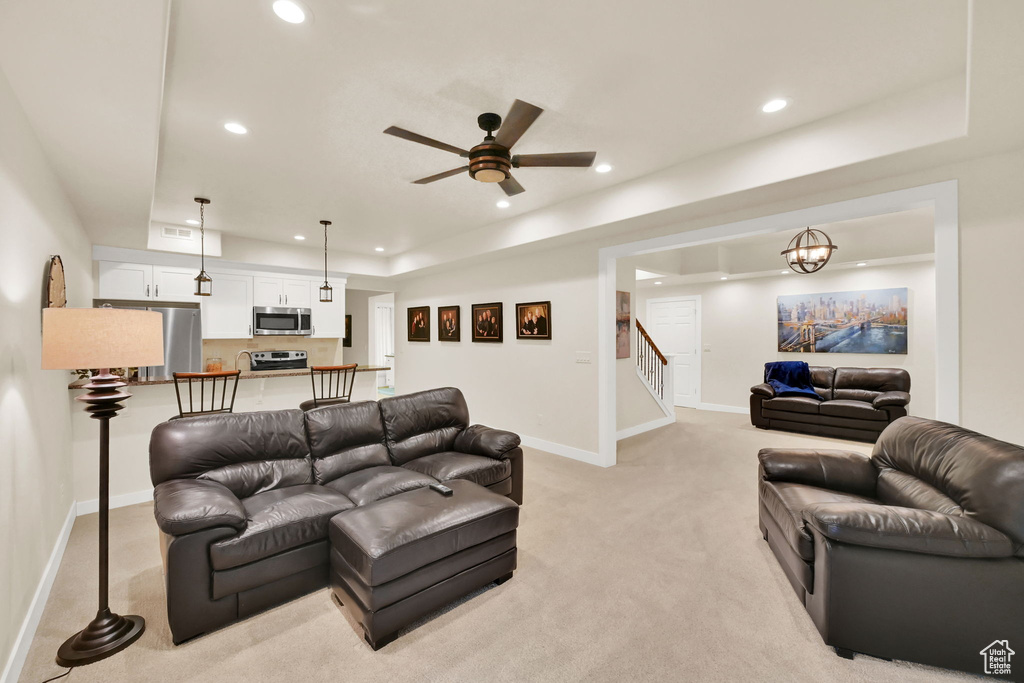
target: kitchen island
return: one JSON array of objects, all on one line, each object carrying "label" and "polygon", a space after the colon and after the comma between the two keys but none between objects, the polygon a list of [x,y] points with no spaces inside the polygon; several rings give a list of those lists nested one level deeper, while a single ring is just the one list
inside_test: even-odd
[{"label": "kitchen island", "polygon": [[[111,506],[118,506],[151,500],[152,489],[149,474],[148,450],[150,435],[155,426],[178,414],[177,400],[172,376],[129,380],[127,389],[133,396],[122,404],[126,407],[110,422],[110,484]],[[243,371],[239,378],[233,412],[247,412],[284,409],[298,409],[299,403],[313,397],[309,368],[265,371]],[[78,496],[79,514],[96,511],[98,493],[98,423],[85,412],[82,404],[73,400],[77,392],[70,393],[73,439],[74,491],[90,493]],[[388,367],[362,366],[357,368],[351,401],[377,400],[377,373],[387,371]],[[69,390],[80,389],[88,380],[83,379],[70,383]]]}]

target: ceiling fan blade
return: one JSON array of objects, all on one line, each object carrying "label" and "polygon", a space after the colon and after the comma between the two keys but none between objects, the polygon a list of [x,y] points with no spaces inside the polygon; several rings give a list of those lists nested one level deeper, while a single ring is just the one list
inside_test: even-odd
[{"label": "ceiling fan blade", "polygon": [[577,152],[575,153],[560,153],[515,155],[512,159],[512,165],[517,168],[526,167],[587,167],[591,166],[596,156],[596,152]]},{"label": "ceiling fan blade", "polygon": [[502,123],[495,138],[495,143],[510,149],[520,138],[544,110],[526,102],[516,99]]},{"label": "ceiling fan blade", "polygon": [[469,152],[465,150],[412,132],[395,126],[392,126],[383,131],[384,133],[439,149],[457,154],[461,156],[468,156]]},{"label": "ceiling fan blade", "polygon": [[514,178],[510,176],[510,177],[503,181],[499,182],[499,185],[507,196],[513,196],[521,193],[525,191],[525,188]]},{"label": "ceiling fan blade", "polygon": [[457,175],[464,172],[468,171],[469,166],[464,166],[417,180],[412,182],[415,184],[426,184]]}]

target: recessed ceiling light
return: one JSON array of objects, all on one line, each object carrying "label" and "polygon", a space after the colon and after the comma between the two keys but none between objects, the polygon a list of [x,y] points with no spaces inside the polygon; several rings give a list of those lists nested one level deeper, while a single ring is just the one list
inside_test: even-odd
[{"label": "recessed ceiling light", "polygon": [[780,271],[780,274],[784,275],[788,275],[790,271],[786,270],[782,270],[784,271]]},{"label": "recessed ceiling light", "polygon": [[246,134],[248,131],[246,127],[236,122],[229,122],[224,124],[224,128],[228,131],[239,135]]},{"label": "recessed ceiling light", "polygon": [[495,204],[499,208],[507,208],[510,206],[510,202],[506,200],[500,200]]},{"label": "recessed ceiling light", "polygon": [[376,247],[375,250],[377,252],[383,252],[385,248],[381,247]]},{"label": "recessed ceiling light", "polygon": [[188,219],[185,221],[187,224],[194,225],[198,225],[201,223],[197,220],[193,219]]},{"label": "recessed ceiling light", "polygon": [[599,173],[606,173],[612,171],[612,166],[606,163],[602,163],[595,167],[595,171]]},{"label": "recessed ceiling light", "polygon": [[294,239],[301,241],[306,239],[305,236],[301,235],[296,235],[295,234]]},{"label": "recessed ceiling light", "polygon": [[656,285],[660,285],[663,283],[660,281],[655,281],[654,284]]},{"label": "recessed ceiling light", "polygon": [[765,113],[772,113],[780,111],[788,105],[788,100],[781,98],[777,98],[769,101],[762,106],[762,111]]},{"label": "recessed ceiling light", "polygon": [[723,280],[723,281],[728,279],[727,276],[723,276],[719,279]]},{"label": "recessed ceiling light", "polygon": [[276,0],[273,4],[273,9],[276,15],[283,20],[290,23],[296,24],[304,22],[306,18],[306,14],[303,8],[298,4],[291,0]]},{"label": "recessed ceiling light", "polygon": [[858,267],[862,267],[867,265],[867,263],[865,262],[860,262],[856,264]]}]

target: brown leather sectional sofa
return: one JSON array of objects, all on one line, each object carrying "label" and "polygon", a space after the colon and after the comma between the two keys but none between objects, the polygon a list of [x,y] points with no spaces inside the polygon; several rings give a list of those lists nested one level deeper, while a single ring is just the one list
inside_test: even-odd
[{"label": "brown leather sectional sofa", "polygon": [[[984,650],[998,641],[1019,651],[1024,642],[1024,449],[950,424],[906,416],[895,421],[882,432],[871,457],[848,451],[764,449],[759,452],[759,524],[763,535],[826,644],[848,658],[855,653],[924,663],[983,675]],[[1014,662],[1012,680],[1024,680],[1024,667]]]},{"label": "brown leather sectional sofa", "polygon": [[[466,479],[481,494],[459,488],[454,499],[486,511],[501,507],[485,489],[522,503],[522,452],[517,434],[470,424],[466,403],[459,389],[445,388],[373,401],[328,406],[309,411],[289,410],[209,415],[169,421],[154,428],[150,446],[151,477],[154,485],[155,515],[161,533],[169,623],[175,644],[328,585],[330,566],[329,524],[335,516],[441,482]],[[475,573],[476,582],[509,576],[515,565],[514,524],[510,547],[500,549],[503,559],[491,574]],[[465,577],[446,580],[448,587],[475,589]],[[509,538],[507,525],[489,531]],[[391,610],[407,620],[414,610]],[[392,614],[391,625],[401,621]]]},{"label": "brown leather sectional sofa", "polygon": [[776,396],[771,385],[764,383],[751,387],[750,418],[753,426],[763,429],[777,429],[874,443],[880,433],[893,421],[906,415],[910,399],[910,375],[906,370],[895,368],[873,368],[810,366],[812,386],[822,400],[801,396]]}]

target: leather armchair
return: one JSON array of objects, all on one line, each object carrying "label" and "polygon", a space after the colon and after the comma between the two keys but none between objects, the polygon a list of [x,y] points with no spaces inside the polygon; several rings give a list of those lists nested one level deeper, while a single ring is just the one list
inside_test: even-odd
[{"label": "leather armchair", "polygon": [[883,430],[870,457],[852,451],[765,449],[759,453],[759,524],[761,532],[826,644],[847,658],[859,653],[923,663],[983,674],[980,651],[996,639],[1024,643],[1024,516],[1024,449],[949,424],[903,416]]}]

